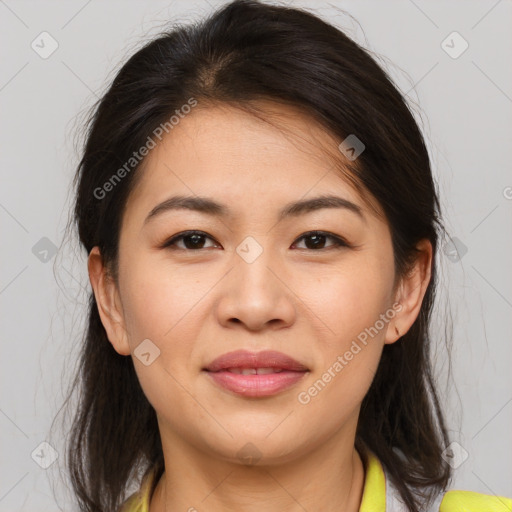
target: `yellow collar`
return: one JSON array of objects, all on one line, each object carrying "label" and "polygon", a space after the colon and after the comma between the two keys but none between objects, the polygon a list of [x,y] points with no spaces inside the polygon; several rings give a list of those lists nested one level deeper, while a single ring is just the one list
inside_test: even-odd
[{"label": "yellow collar", "polygon": [[[384,471],[380,462],[372,452],[366,451],[366,466],[362,500],[359,512],[385,512],[386,506],[386,488]],[[156,472],[152,471],[142,480],[140,491],[132,495],[124,504],[120,512],[149,512],[149,505],[152,493],[156,484],[155,480]]]},{"label": "yellow collar", "polygon": [[[388,507],[391,511],[406,510],[403,506],[394,501],[389,480],[387,483],[385,472],[381,463],[374,453],[368,450],[362,456],[365,467],[365,476],[362,499],[359,512],[386,512],[386,500],[389,500]],[[453,490],[439,495],[440,506],[437,502],[431,509],[440,512],[459,512],[463,510],[470,512],[512,512],[512,499],[501,496],[491,496],[468,491]],[[118,512],[149,512],[149,503],[156,484],[156,471],[152,470],[143,480],[139,491],[131,495]]]},{"label": "yellow collar", "polygon": [[365,478],[363,490],[363,494],[359,512],[386,512],[386,481],[383,468],[379,460],[371,450],[366,450],[366,461]]}]

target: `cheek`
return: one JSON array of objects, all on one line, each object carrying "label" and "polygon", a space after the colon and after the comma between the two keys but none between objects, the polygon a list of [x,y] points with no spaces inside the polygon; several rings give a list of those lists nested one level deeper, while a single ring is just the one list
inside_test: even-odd
[{"label": "cheek", "polygon": [[196,279],[188,279],[178,270],[152,264],[139,264],[126,269],[125,274],[123,293],[123,304],[130,343],[135,344],[141,339],[150,338],[161,344],[168,344],[178,331],[183,334],[183,328],[193,328],[196,307],[204,293],[205,284]]},{"label": "cheek", "polygon": [[304,401],[312,404],[312,410],[333,403],[340,404],[341,410],[349,410],[361,402],[370,385],[378,365],[389,320],[395,313],[385,316],[389,307],[389,289],[392,278],[374,259],[333,274],[332,270],[316,286],[305,289],[311,304],[310,308],[328,328],[323,335],[318,337],[318,364],[315,369],[316,380],[312,389],[302,389],[306,394]]},{"label": "cheek", "polygon": [[386,277],[372,271],[366,266],[366,271],[359,274],[352,272],[339,274],[337,278],[329,280],[322,289],[322,295],[317,291],[315,312],[329,328],[324,335],[317,338],[318,343],[317,352],[319,359],[313,373],[305,386],[298,390],[297,401],[306,413],[305,420],[314,426],[321,421],[323,429],[333,428],[347,420],[349,414],[356,414],[360,405],[370,386],[380,360],[387,323],[381,320],[381,315],[386,311],[388,290]]},{"label": "cheek", "polygon": [[[349,361],[341,354],[336,355],[324,369],[313,379],[309,383],[309,387],[299,390],[297,397],[299,412],[305,425],[312,430],[325,433],[336,431],[352,417],[354,421],[353,425],[357,424],[360,405],[369,389],[379,362],[381,351],[381,345],[375,344],[364,347]],[[336,359],[339,355],[343,358],[343,363]]]},{"label": "cheek", "polygon": [[389,304],[389,289],[392,276],[389,276],[378,267],[372,266],[369,261],[364,263],[350,266],[334,272],[332,268],[326,270],[325,276],[319,276],[314,280],[304,280],[301,289],[303,301],[328,329],[331,340],[337,349],[342,349],[350,337],[355,337],[366,329],[374,325]]},{"label": "cheek", "polygon": [[[199,330],[202,324],[198,317],[200,310],[198,304],[205,291],[205,286],[196,279],[187,279],[178,271],[154,265],[139,264],[125,268],[123,294],[123,307],[128,337],[137,376],[147,398],[157,411],[165,410],[169,403],[177,403],[184,408],[190,399],[179,383],[186,383],[192,372],[197,372],[197,358],[194,353],[195,347],[193,341],[200,336]],[[149,339],[158,349],[149,344],[152,363],[146,366],[138,356],[138,347],[142,341]]]}]

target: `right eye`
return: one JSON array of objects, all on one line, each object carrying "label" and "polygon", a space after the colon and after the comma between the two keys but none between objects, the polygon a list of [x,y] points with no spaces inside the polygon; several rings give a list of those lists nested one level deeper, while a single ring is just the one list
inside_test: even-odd
[{"label": "right eye", "polygon": [[[204,249],[204,238],[214,240],[204,232],[193,230],[189,230],[175,235],[162,244],[162,248],[167,248],[183,250],[199,250]],[[176,244],[180,241],[183,241],[185,246],[186,247],[181,247]]]}]

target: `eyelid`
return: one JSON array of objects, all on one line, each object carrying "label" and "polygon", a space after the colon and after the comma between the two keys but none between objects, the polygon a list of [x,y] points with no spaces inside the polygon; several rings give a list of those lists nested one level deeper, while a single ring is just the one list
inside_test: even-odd
[{"label": "eyelid", "polygon": [[[352,247],[350,243],[346,241],[343,237],[327,231],[319,230],[312,230],[305,233],[295,240],[299,241],[305,238],[316,235],[320,235],[332,239],[334,243],[330,246],[326,248],[316,250],[304,249],[312,252],[319,252],[326,251],[331,249],[347,247],[348,248]],[[295,241],[292,245],[295,245]]]},{"label": "eyelid", "polygon": [[[352,248],[353,246],[344,238],[328,231],[318,230],[312,230],[304,233],[293,242],[292,246],[294,245],[303,239],[311,236],[318,235],[324,236],[333,240],[333,244],[326,248],[314,249],[298,249],[301,250],[305,250],[309,252],[324,252],[331,249],[342,248]],[[178,241],[188,236],[195,235],[201,235],[217,243],[213,237],[202,231],[198,230],[188,230],[181,232],[174,235],[165,241],[161,246],[161,248],[172,248],[176,243]],[[203,248],[195,249],[185,249],[179,248],[176,250],[181,250],[189,252],[198,252],[204,249]]]},{"label": "eyelid", "polygon": [[[196,235],[200,235],[211,240],[216,242],[213,237],[202,231],[198,230],[185,230],[185,231],[178,233],[174,235],[170,238],[165,241],[161,244],[161,248],[171,248],[178,241],[188,236]],[[195,250],[191,249],[187,249],[177,248],[180,250],[191,252],[198,252],[202,249],[197,249]]]}]

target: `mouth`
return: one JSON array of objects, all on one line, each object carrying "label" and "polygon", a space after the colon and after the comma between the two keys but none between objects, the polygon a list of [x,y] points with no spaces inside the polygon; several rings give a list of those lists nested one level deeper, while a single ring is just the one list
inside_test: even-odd
[{"label": "mouth", "polygon": [[264,397],[274,395],[298,383],[309,372],[308,368],[289,356],[276,351],[267,351],[256,353],[241,350],[224,354],[213,361],[202,370],[211,378],[214,383],[224,389],[245,397]]},{"label": "mouth", "polygon": [[242,368],[239,367],[235,368],[228,368],[224,370],[219,371],[227,371],[233,373],[245,375],[262,375],[282,372],[284,370],[281,368],[274,368],[270,367],[266,368]]}]

